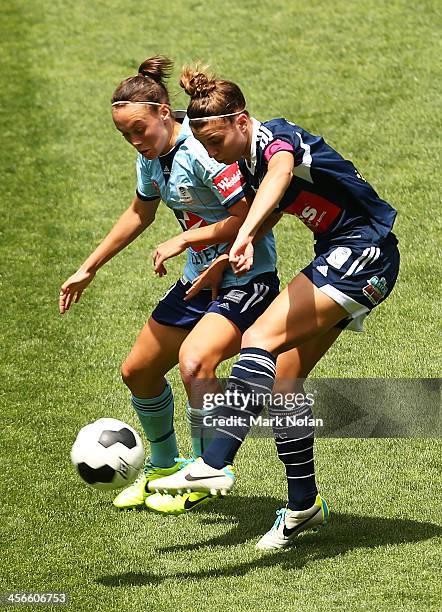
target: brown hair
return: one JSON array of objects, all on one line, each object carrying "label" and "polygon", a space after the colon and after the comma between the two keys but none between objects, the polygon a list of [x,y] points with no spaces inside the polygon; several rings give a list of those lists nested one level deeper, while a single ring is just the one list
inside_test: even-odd
[{"label": "brown hair", "polygon": [[134,102],[143,102],[147,101],[152,102],[170,104],[168,91],[163,81],[169,77],[173,64],[168,58],[160,55],[157,55],[145,60],[138,68],[138,75],[127,78],[121,82],[115,90],[112,97],[112,103],[121,101]]},{"label": "brown hair", "polygon": [[244,110],[246,105],[246,101],[239,87],[234,83],[230,81],[219,79],[207,72],[208,67],[197,64],[194,66],[185,66],[182,71],[180,81],[180,85],[191,98],[187,111],[189,119],[232,113]]}]

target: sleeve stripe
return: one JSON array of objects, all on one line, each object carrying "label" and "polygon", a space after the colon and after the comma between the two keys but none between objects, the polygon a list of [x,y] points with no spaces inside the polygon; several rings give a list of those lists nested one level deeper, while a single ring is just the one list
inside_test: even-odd
[{"label": "sleeve stripe", "polygon": [[241,199],[244,198],[244,192],[242,188],[239,188],[227,199],[222,203],[223,206],[228,208],[237,202]]},{"label": "sleeve stripe", "polygon": [[159,194],[154,196],[147,196],[143,194],[137,189],[136,190],[136,194],[139,199],[143,201],[152,201],[156,200],[160,198],[160,196]]}]

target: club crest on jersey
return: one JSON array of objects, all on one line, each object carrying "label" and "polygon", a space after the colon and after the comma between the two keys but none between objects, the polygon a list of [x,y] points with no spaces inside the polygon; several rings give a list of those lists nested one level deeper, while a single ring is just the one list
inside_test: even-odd
[{"label": "club crest on jersey", "polygon": [[213,181],[214,185],[222,196],[226,199],[241,189],[244,179],[236,161],[235,163],[225,168]]},{"label": "club crest on jersey", "polygon": [[387,285],[385,277],[380,277],[380,280],[378,276],[373,276],[366,282],[368,283],[362,290],[364,295],[371,301],[373,305],[377,305],[385,296],[387,292]]},{"label": "club crest on jersey", "polygon": [[187,186],[185,185],[179,184],[181,185],[177,185],[177,189],[180,201],[181,202],[185,204],[191,204],[193,201],[192,196]]},{"label": "club crest on jersey", "polygon": [[[173,211],[181,226],[184,231],[198,228],[207,226],[209,224],[203,218],[199,216],[194,213],[187,211],[174,210]],[[193,251],[198,252],[206,249],[208,245],[199,245],[195,246],[191,245]]]}]

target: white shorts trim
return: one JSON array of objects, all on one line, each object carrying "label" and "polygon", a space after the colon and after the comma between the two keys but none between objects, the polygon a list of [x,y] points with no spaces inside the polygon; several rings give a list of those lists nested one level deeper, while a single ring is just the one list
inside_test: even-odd
[{"label": "white shorts trim", "polygon": [[347,311],[352,319],[345,329],[357,332],[363,332],[363,323],[369,312],[369,308],[357,302],[350,297],[329,284],[319,287],[315,287],[330,297]]}]

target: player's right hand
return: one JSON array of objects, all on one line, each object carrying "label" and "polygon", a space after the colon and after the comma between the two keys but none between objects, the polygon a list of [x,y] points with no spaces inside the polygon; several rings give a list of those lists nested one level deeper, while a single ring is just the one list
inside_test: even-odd
[{"label": "player's right hand", "polygon": [[251,269],[253,265],[254,254],[254,250],[252,242],[254,237],[250,236],[242,237],[239,233],[231,248],[229,254],[229,259],[233,272],[237,275],[243,274]]},{"label": "player's right hand", "polygon": [[64,282],[60,289],[59,298],[59,310],[60,314],[64,314],[70,307],[73,302],[76,303],[79,301],[84,290],[95,277],[95,272],[85,271],[80,268],[77,272],[76,272]]}]

